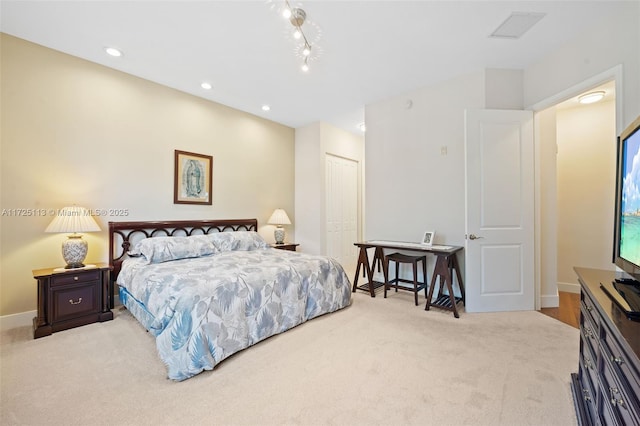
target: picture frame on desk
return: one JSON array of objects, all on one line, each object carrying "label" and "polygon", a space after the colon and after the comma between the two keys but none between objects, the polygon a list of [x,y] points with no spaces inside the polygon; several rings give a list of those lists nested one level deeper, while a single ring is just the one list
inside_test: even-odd
[{"label": "picture frame on desk", "polygon": [[422,244],[428,246],[432,246],[433,244],[434,239],[435,235],[435,231],[426,231],[423,236],[421,243]]}]

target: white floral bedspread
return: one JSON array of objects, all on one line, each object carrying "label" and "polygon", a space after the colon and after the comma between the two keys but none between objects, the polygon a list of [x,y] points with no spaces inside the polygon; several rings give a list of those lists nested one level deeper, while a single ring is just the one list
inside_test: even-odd
[{"label": "white floral bedspread", "polygon": [[159,355],[168,367],[168,378],[176,380],[184,380],[205,370],[210,370],[223,359],[268,337],[280,333],[317,316],[338,310],[349,305],[351,300],[351,285],[341,265],[331,258],[268,248],[259,250],[222,252],[210,256],[148,264],[143,258],[132,258],[125,261],[117,280],[121,301],[148,330],[155,335]]}]

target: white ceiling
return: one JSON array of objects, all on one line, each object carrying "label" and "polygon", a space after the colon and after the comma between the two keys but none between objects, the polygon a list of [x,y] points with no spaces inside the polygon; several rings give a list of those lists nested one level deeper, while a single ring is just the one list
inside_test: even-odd
[{"label": "white ceiling", "polygon": [[[291,31],[293,27],[277,13],[285,1],[114,1],[46,1],[2,0],[0,4],[0,28],[2,32],[290,126],[299,127],[318,121],[325,121],[355,133],[364,118],[364,105],[486,67],[524,69],[572,38],[622,13],[629,2],[603,1],[315,1],[289,2],[307,11],[308,22],[302,27],[311,33],[320,28],[321,36],[313,51],[322,51],[307,74],[300,70],[301,59],[296,56]],[[547,15],[519,40],[495,39],[487,37],[513,12],[541,12]],[[125,55],[117,59],[104,54],[105,46],[118,47]],[[213,89],[206,91],[199,86],[202,81],[211,82]],[[272,106],[269,112],[260,110],[263,103]]]}]

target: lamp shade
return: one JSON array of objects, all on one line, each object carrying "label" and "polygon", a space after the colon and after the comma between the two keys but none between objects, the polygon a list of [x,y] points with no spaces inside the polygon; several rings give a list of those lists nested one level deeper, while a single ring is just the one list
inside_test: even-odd
[{"label": "lamp shade", "polygon": [[277,225],[276,229],[274,231],[274,237],[277,244],[284,244],[285,233],[284,229],[281,225],[287,225],[292,224],[286,212],[282,209],[276,209],[268,220],[268,224]]},{"label": "lamp shade", "polygon": [[82,207],[73,206],[71,207],[66,207],[59,211],[47,228],[44,231],[48,233],[69,233],[68,239],[62,243],[62,255],[67,264],[65,268],[69,269],[74,268],[80,268],[86,266],[82,263],[86,257],[88,249],[88,243],[77,233],[100,231],[99,227],[87,209]]},{"label": "lamp shade", "polygon": [[73,206],[71,207],[65,207],[57,213],[53,220],[45,230],[48,233],[79,233],[100,231],[99,227],[87,209],[82,207]]},{"label": "lamp shade", "polygon": [[268,224],[275,225],[287,225],[291,224],[291,222],[285,210],[281,209],[276,209],[271,216],[268,221]]}]

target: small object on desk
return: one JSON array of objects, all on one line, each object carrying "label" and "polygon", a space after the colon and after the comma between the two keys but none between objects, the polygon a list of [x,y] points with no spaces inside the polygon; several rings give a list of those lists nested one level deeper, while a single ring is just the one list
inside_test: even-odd
[{"label": "small object on desk", "polygon": [[113,285],[110,280],[110,267],[105,264],[97,264],[90,268],[82,268],[70,269],[60,272],[53,268],[34,270],[32,275],[37,281],[37,316],[33,318],[34,338],[44,337],[55,332],[96,322],[103,322],[113,319],[113,313],[110,309],[113,305]]},{"label": "small object on desk", "polygon": [[278,249],[292,251],[297,251],[297,246],[299,246],[299,244],[295,243],[283,242],[285,243],[274,243],[269,245],[272,247]]},{"label": "small object on desk", "polygon": [[433,245],[434,238],[435,236],[435,232],[433,231],[429,231],[425,232],[421,243],[425,245],[429,246]]},{"label": "small object on desk", "polygon": [[450,246],[442,245],[433,245],[432,244],[431,249],[436,250],[450,250],[454,247]]}]

